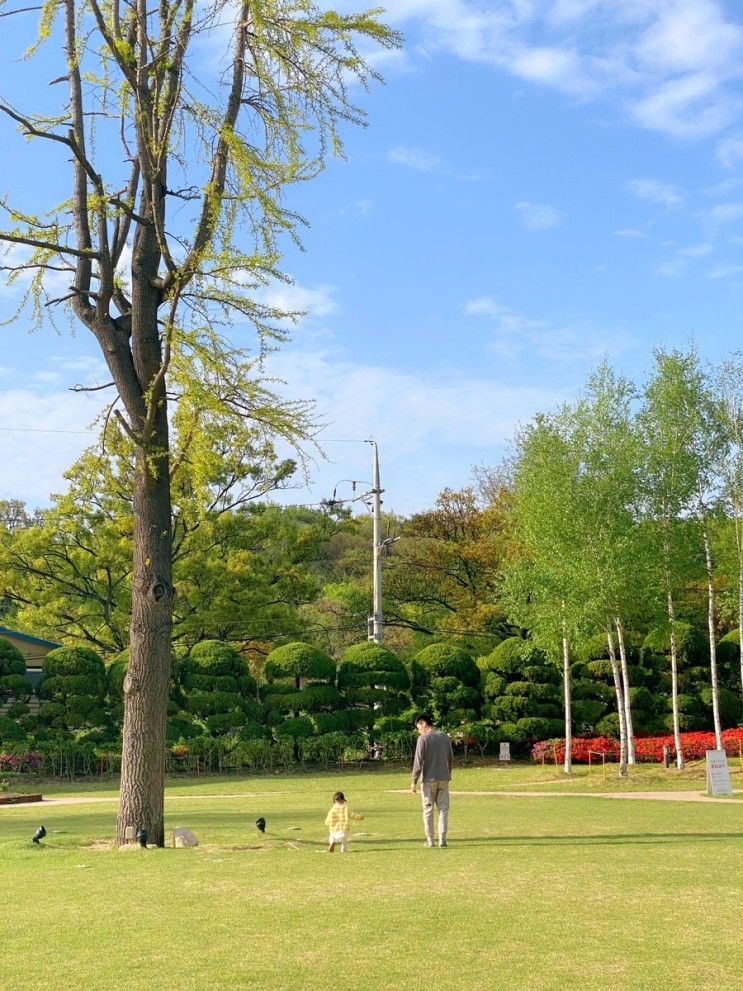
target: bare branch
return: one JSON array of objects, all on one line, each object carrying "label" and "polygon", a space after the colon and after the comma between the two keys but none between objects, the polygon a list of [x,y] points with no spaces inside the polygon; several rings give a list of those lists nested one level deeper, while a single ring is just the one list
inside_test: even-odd
[{"label": "bare branch", "polygon": [[91,248],[85,250],[81,250],[52,242],[33,239],[18,235],[10,234],[6,232],[0,232],[0,240],[27,245],[33,247],[48,249],[56,253],[64,254],[68,254],[82,259],[95,260],[99,258],[99,253]]},{"label": "bare branch", "polygon": [[88,392],[101,391],[109,388],[115,386],[115,382],[112,381],[105,384],[97,386],[84,386],[77,384],[68,390],[77,393],[84,393]]}]

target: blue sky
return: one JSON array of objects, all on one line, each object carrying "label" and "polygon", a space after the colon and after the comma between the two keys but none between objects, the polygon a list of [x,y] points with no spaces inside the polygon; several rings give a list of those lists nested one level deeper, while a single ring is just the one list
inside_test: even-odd
[{"label": "blue sky", "polygon": [[[290,202],[310,220],[303,254],[287,245],[283,266],[296,283],[268,293],[273,302],[307,310],[288,346],[272,358],[269,370],[286,380],[289,395],[316,400],[318,413],[326,422],[328,462],[317,464],[311,487],[290,492],[289,501],[315,503],[342,478],[369,479],[369,447],[357,442],[372,435],[379,442],[386,507],[405,513],[429,507],[442,487],[466,485],[473,465],[498,463],[516,424],[575,396],[590,369],[605,357],[638,381],[648,372],[652,346],[695,346],[712,362],[741,347],[743,309],[743,14],[737,5],[707,0],[398,0],[386,3],[387,19],[406,34],[403,51],[373,56],[388,82],[359,97],[369,114],[369,127],[346,132],[347,161],[332,163],[322,178],[291,193]],[[92,437],[83,433],[99,399],[69,393],[69,385],[106,380],[99,356],[83,329],[75,337],[46,328],[30,337],[23,321],[0,330],[0,497],[20,497],[37,506],[62,487],[62,471]],[[35,164],[7,123],[0,121],[4,159],[0,191],[27,195]],[[0,95],[13,94],[19,67],[6,43],[0,56]],[[13,293],[2,289],[0,310],[12,311]],[[235,339],[250,342],[249,328],[236,327]]]}]

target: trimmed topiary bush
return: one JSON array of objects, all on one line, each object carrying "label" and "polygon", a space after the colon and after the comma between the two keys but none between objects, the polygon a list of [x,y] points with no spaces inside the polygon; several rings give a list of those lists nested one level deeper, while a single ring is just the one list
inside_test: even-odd
[{"label": "trimmed topiary bush", "polygon": [[14,699],[20,701],[24,701],[30,697],[32,690],[30,683],[26,680],[26,665],[24,657],[18,649],[7,639],[0,637],[0,703],[8,699]]},{"label": "trimmed topiary bush", "polygon": [[42,667],[43,673],[39,688],[41,698],[40,719],[42,723],[62,731],[77,731],[84,729],[100,728],[108,724],[109,718],[106,703],[107,686],[106,669],[99,654],[87,647],[60,647],[49,651],[44,658]]}]

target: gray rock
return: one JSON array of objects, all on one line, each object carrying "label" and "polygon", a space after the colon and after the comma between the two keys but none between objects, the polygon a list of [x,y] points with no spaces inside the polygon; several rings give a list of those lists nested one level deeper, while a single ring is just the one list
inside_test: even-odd
[{"label": "gray rock", "polygon": [[185,827],[176,827],[173,831],[174,846],[177,848],[188,848],[198,846],[198,839],[195,833],[191,830]]}]

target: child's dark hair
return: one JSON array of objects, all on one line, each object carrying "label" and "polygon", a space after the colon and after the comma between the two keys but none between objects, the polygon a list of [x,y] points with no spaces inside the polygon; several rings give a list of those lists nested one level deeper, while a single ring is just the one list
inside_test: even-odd
[{"label": "child's dark hair", "polygon": [[429,726],[433,726],[432,717],[427,713],[421,713],[415,716],[414,725],[416,725],[421,722]]},{"label": "child's dark hair", "polygon": [[333,796],[333,801],[338,802],[345,802],[345,797],[343,791],[337,791]]}]

